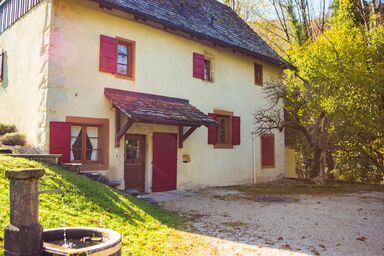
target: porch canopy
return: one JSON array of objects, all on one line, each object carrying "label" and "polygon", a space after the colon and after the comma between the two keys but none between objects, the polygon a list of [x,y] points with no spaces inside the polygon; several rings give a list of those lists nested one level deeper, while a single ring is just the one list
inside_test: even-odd
[{"label": "porch canopy", "polygon": [[[183,148],[183,143],[199,126],[213,126],[217,125],[215,120],[193,106],[189,104],[189,100],[162,96],[150,94],[127,91],[109,88],[105,88],[104,91],[105,96],[111,100],[113,105],[115,108],[115,115],[116,126],[115,143],[116,147],[119,147],[120,141],[134,123],[145,123],[167,125],[174,125],[179,127],[179,147]],[[121,125],[121,113],[127,116],[127,122],[123,125]],[[184,133],[184,127],[188,128]]]}]

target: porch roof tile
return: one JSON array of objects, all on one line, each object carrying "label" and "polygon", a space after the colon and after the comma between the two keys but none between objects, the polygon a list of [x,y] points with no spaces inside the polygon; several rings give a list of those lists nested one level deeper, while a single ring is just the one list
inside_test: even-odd
[{"label": "porch roof tile", "polygon": [[121,110],[127,116],[137,122],[144,122],[175,125],[194,126],[198,126],[203,125],[207,126],[216,125],[216,121],[193,106],[189,104],[189,100],[156,95],[108,88],[104,88],[104,95],[111,100],[114,106]]}]

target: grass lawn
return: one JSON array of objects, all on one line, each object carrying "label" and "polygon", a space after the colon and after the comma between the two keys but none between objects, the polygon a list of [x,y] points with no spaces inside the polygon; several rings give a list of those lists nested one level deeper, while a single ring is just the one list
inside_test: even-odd
[{"label": "grass lawn", "polygon": [[329,195],[349,193],[368,192],[373,191],[377,191],[384,192],[384,185],[369,185],[365,184],[351,183],[343,181],[334,181],[324,184],[316,184],[311,181],[306,180],[292,179],[284,179],[282,180],[254,185],[240,186],[230,187],[245,194],[250,196],[255,195],[297,195],[301,194],[312,195]]},{"label": "grass lawn", "polygon": [[127,196],[118,191],[84,177],[63,170],[57,167],[43,164],[25,159],[8,157],[0,155],[0,249],[3,245],[3,227],[9,223],[9,183],[5,176],[5,170],[9,169],[30,168],[44,168],[46,172],[40,183],[40,189],[62,189],[65,193],[65,199],[64,209],[62,209],[61,195],[53,194],[40,194],[40,223],[46,228],[50,228],[66,226],[83,226],[102,227],[112,229],[121,233],[123,237],[123,255],[194,255],[194,251],[199,245],[199,241],[184,237],[186,233],[178,231],[186,228],[184,220],[176,215],[132,197]]}]

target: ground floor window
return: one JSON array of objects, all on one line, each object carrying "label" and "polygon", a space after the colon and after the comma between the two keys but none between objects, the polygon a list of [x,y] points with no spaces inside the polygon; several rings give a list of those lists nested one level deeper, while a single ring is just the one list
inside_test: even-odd
[{"label": "ground floor window", "polygon": [[102,148],[100,147],[99,138],[99,127],[91,126],[85,126],[72,125],[71,128],[71,161],[78,161],[85,162],[89,161],[98,162],[100,158],[99,154],[102,152]]},{"label": "ground floor window", "polygon": [[273,134],[265,134],[261,136],[261,167],[264,168],[274,168],[275,166],[275,138]]},{"label": "ground floor window", "polygon": [[232,131],[232,116],[230,115],[216,115],[217,120],[220,126],[217,129],[217,141],[216,146],[220,147],[221,146],[225,147],[226,146],[232,146],[232,135],[231,137]]},{"label": "ground floor window", "polygon": [[65,120],[71,124],[70,158],[70,161],[76,163],[81,163],[88,166],[90,170],[94,170],[108,168],[109,144],[109,119],[76,117],[67,117]]}]

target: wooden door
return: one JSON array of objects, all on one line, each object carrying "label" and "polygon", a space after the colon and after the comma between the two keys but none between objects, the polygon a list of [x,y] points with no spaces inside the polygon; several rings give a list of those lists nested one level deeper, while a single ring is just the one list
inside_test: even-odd
[{"label": "wooden door", "polygon": [[125,168],[124,173],[125,185],[125,189],[135,189],[143,193],[145,189],[145,169],[146,147],[146,140],[145,135],[135,135],[127,134],[125,137]]},{"label": "wooden door", "polygon": [[157,192],[175,190],[177,185],[177,134],[167,133],[154,133],[153,138],[153,174],[152,191]]}]

